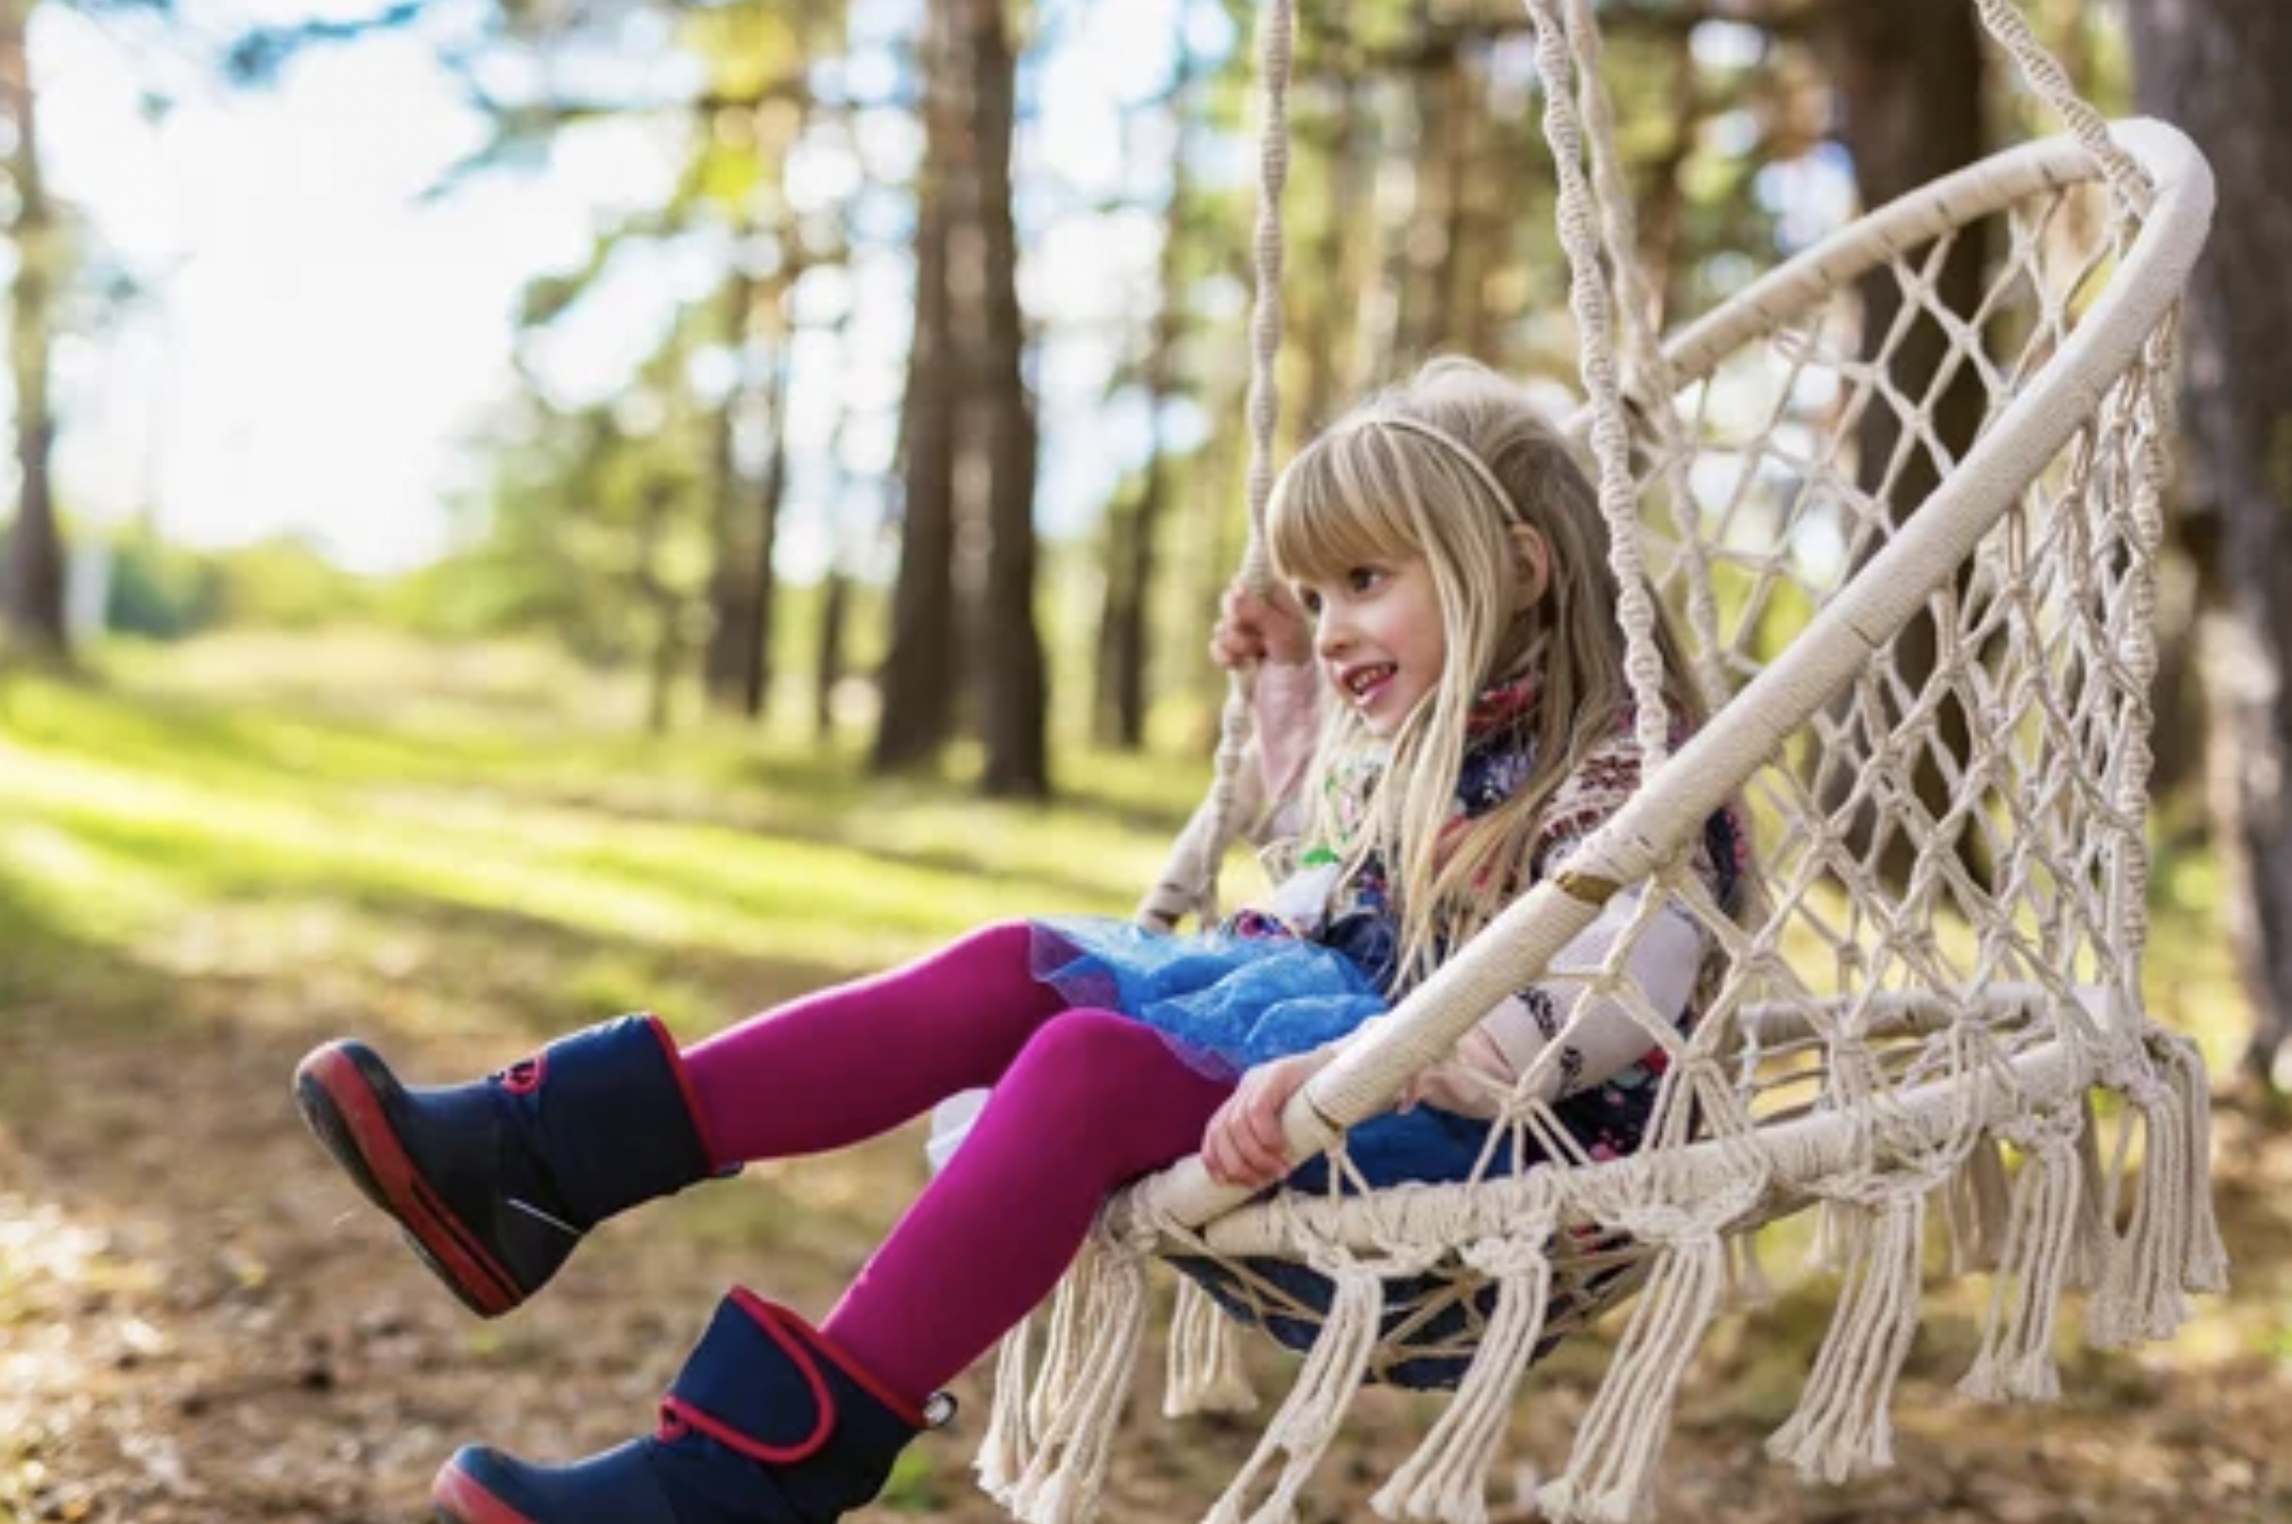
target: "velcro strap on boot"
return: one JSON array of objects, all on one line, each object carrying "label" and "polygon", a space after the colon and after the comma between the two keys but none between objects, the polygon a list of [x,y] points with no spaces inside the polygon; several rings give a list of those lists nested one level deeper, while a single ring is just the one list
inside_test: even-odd
[{"label": "velcro strap on boot", "polygon": [[924,1415],[898,1400],[849,1362],[798,1315],[737,1287],[720,1302],[709,1327],[662,1402],[664,1422],[681,1424],[766,1464],[789,1465],[814,1456],[841,1427],[859,1427],[901,1443],[925,1426]]},{"label": "velcro strap on boot", "polygon": [[556,1187],[584,1229],[634,1204],[676,1192],[709,1176],[712,1161],[675,1043],[656,1016],[636,1015],[616,1019],[552,1044],[540,1054],[541,1070],[527,1090]]}]

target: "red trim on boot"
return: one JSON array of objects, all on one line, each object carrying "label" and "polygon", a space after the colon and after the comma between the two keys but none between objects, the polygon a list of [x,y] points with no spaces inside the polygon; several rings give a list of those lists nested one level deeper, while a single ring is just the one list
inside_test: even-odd
[{"label": "red trim on boot", "polygon": [[894,1392],[875,1375],[858,1364],[824,1334],[789,1309],[766,1300],[743,1287],[733,1287],[729,1295],[753,1317],[768,1327],[778,1325],[787,1328],[814,1352],[828,1360],[910,1427],[919,1430],[928,1426],[923,1410],[911,1400]]},{"label": "red trim on boot", "polygon": [[337,1043],[306,1057],[300,1071],[324,1090],[392,1215],[437,1259],[472,1306],[489,1317],[514,1310],[525,1299],[516,1282],[452,1214],[400,1146],[382,1103],[347,1052]]},{"label": "red trim on boot", "polygon": [[833,1438],[838,1418],[832,1394],[818,1362],[825,1358],[913,1430],[925,1428],[924,1415],[911,1404],[895,1396],[792,1311],[763,1299],[745,1288],[734,1287],[728,1298],[785,1352],[808,1386],[817,1417],[810,1433],[794,1444],[774,1445],[745,1432],[672,1393],[661,1398],[656,1437],[669,1442],[688,1431],[700,1432],[742,1455],[768,1465],[792,1466],[816,1455]]},{"label": "red trim on boot", "polygon": [[452,1458],[437,1473],[432,1489],[433,1503],[452,1524],[536,1524],[528,1517],[494,1495],[460,1468]]},{"label": "red trim on boot", "polygon": [[710,1129],[707,1117],[687,1070],[682,1052],[660,1017],[650,1012],[641,1013],[659,1043],[684,1103],[710,1170],[723,1169],[726,1165],[746,1162],[726,1159],[717,1146]]}]

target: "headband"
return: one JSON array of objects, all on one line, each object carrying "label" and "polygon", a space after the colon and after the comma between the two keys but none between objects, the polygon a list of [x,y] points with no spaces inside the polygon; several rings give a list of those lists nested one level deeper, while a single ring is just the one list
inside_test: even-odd
[{"label": "headband", "polygon": [[1379,413],[1361,419],[1358,426],[1391,428],[1418,436],[1431,442],[1462,464],[1493,496],[1502,507],[1504,520],[1511,523],[1525,523],[1525,518],[1513,498],[1483,458],[1457,437],[1438,427],[1409,416],[1392,413]]}]

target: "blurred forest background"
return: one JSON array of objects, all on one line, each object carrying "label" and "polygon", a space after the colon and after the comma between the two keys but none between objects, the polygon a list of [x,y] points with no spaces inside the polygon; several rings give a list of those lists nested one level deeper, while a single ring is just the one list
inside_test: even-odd
[{"label": "blurred forest background", "polygon": [[[689,1034],[1001,913],[1128,907],[1202,787],[1223,684],[1204,643],[1242,542],[1255,141],[1250,6],[1235,0],[341,0],[0,0],[0,220],[13,426],[0,532],[0,1519],[412,1518],[429,1466],[473,1434],[567,1455],[628,1428],[724,1279],[825,1299],[920,1178],[912,1137],[664,1214],[580,1261],[546,1307],[474,1332],[420,1282],[294,1132],[285,1076],[310,1040],[357,1027],[454,1074],[614,1008],[661,1008]],[[2156,1010],[2201,1037],[2223,1091],[2224,1199],[2239,1293],[2161,1357],[2079,1356],[2094,1391],[2045,1423],[1968,1411],[1946,1393],[1973,1335],[1944,1317],[1912,1365],[1900,1474],[1815,1494],[1755,1461],[1822,1326],[1817,1299],[1718,1335],[1679,1439],[1672,1517],[2136,1519],[2195,1502],[2221,1520],[2292,1517],[2289,1158],[2276,1094],[2292,1013],[2292,839],[2283,813],[2292,683],[2292,16],[2278,0],[2023,0],[2038,33],[2103,110],[2176,121],[2213,159],[2221,212],[2187,312],[2187,369],[2158,686]],[[1284,448],[1424,356],[1465,352],[1571,399],[1578,365],[1526,17],[1506,0],[1351,0],[1300,6],[1284,305]],[[1669,326],[1702,312],[1853,215],[2006,144],[2055,129],[1984,44],[1972,0],[1604,0],[1609,65],[1645,254]],[[263,265],[231,324],[206,310],[231,254],[331,220],[386,145],[402,206],[480,232],[425,267]],[[1199,1510],[1248,1436],[1153,1431],[1117,1474],[1121,1517]],[[953,1444],[903,1470],[888,1508],[983,1519]],[[1592,1378],[1563,1361],[1522,1425],[1523,1449],[1556,1461]],[[1368,1476],[1422,1414],[1401,1396],[1369,1408],[1354,1465]],[[423,397],[427,346],[483,358],[468,397]],[[213,179],[215,141],[285,153],[268,182]],[[410,411],[444,420],[413,471],[384,431]]]}]

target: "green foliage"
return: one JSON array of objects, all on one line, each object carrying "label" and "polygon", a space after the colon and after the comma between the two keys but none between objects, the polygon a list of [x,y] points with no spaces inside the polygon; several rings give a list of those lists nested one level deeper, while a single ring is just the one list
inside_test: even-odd
[{"label": "green foliage", "polygon": [[[476,635],[545,629],[585,661],[608,664],[630,661],[652,648],[665,603],[676,621],[690,619],[707,570],[705,436],[689,408],[669,412],[659,390],[638,389],[615,410],[601,407],[562,412],[535,398],[521,403],[501,442],[477,543],[426,575],[408,592],[409,608],[436,632]],[[650,428],[623,425],[653,410],[669,413]]]},{"label": "green foliage", "polygon": [[147,531],[137,529],[111,542],[111,582],[105,622],[112,633],[166,641],[226,628],[307,631],[368,618],[385,605],[384,586],[340,569],[307,542],[279,537],[228,550],[200,551],[170,543]]},{"label": "green foliage", "polygon": [[212,556],[215,626],[304,631],[360,620],[374,604],[374,584],[335,566],[312,546],[294,538],[273,538]]},{"label": "green foliage", "polygon": [[116,633],[163,640],[179,639],[215,624],[221,600],[221,576],[212,558],[177,548],[149,533],[137,533],[120,539],[113,548],[112,579],[107,626]]}]

